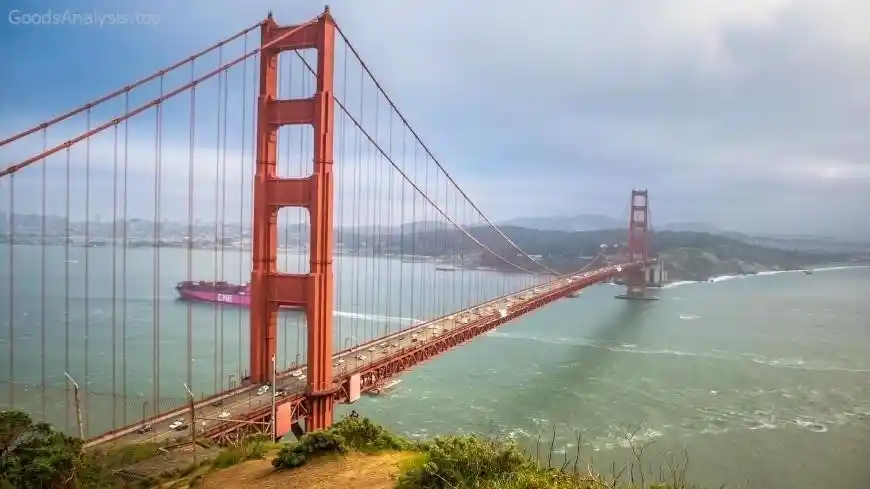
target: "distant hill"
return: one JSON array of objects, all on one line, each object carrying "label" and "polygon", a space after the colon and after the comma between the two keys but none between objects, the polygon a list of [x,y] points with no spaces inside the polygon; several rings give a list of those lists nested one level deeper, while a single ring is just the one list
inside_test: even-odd
[{"label": "distant hill", "polygon": [[[587,231],[593,231],[609,229],[619,229],[627,227],[627,220],[614,218],[596,214],[581,214],[572,216],[553,216],[516,218],[496,223],[500,226],[513,226],[546,231],[564,231],[568,232]],[[685,222],[683,223],[670,223],[654,226],[656,230],[671,231],[703,232],[713,234],[722,234],[726,232],[710,224],[699,222]]]},{"label": "distant hill", "polygon": [[[677,222],[660,224],[653,223],[655,232],[665,231],[703,233],[717,235],[760,246],[779,249],[812,252],[855,253],[870,250],[870,242],[851,241],[830,237],[799,235],[757,235],[725,230],[711,224],[702,222]],[[545,231],[595,231],[627,228],[627,221],[600,215],[583,215],[572,216],[529,217],[513,219],[498,224],[504,226],[514,226]]]},{"label": "distant hill", "polygon": [[657,225],[653,223],[654,231],[694,232],[697,233],[705,233],[712,234],[727,235],[729,232],[707,223],[699,222],[679,222],[675,223],[668,223],[661,225]]},{"label": "distant hill", "polygon": [[[840,252],[834,253],[796,251],[760,246],[717,234],[682,231],[656,231],[651,242],[652,251],[662,257],[673,280],[703,280],[717,275],[751,273],[769,270],[799,269],[822,264],[851,262],[862,259],[861,254]],[[529,260],[524,258],[490,227],[477,227],[468,229],[474,240],[457,230],[423,223],[412,232],[406,228],[403,233],[397,230],[374,233],[343,233],[340,246],[349,253],[429,256],[437,260],[458,259],[464,267],[489,267],[510,271],[514,269],[480,247],[479,242],[495,253],[516,264],[529,269],[539,269]],[[626,242],[627,228],[586,231],[539,230],[517,226],[503,225],[500,229],[528,254],[539,257],[540,261],[552,269],[568,272],[579,269],[601,250],[601,245],[612,245]],[[865,250],[864,260],[870,259]]]},{"label": "distant hill", "polygon": [[590,231],[607,229],[621,228],[627,226],[625,221],[601,215],[590,214],[566,216],[532,217],[515,218],[495,224],[500,226],[519,227],[537,230],[550,231],[564,231],[568,232],[583,231]]}]

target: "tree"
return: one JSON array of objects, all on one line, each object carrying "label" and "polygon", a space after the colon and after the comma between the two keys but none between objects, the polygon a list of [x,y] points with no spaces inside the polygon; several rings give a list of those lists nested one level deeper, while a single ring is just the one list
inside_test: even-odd
[{"label": "tree", "polygon": [[20,411],[0,411],[0,488],[7,487],[19,488],[32,487],[76,487],[76,467],[80,464],[82,453],[82,441],[55,430],[48,423],[34,423],[30,416]]}]

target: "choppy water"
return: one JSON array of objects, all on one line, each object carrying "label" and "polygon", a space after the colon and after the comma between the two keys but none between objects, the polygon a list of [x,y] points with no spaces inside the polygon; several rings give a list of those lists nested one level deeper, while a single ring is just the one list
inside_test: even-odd
[{"label": "choppy water", "polygon": [[677,284],[660,292],[661,300],[649,303],[629,303],[612,299],[615,288],[599,285],[576,299],[562,301],[512,323],[405,375],[392,396],[365,400],[357,410],[419,437],[455,432],[492,432],[505,436],[548,440],[556,429],[556,451],[574,452],[577,431],[581,431],[585,455],[604,463],[629,460],[625,433],[636,430],[635,439],[655,442],[651,451],[688,449],[690,475],[699,482],[734,486],[806,488],[828,487],[866,489],[870,483],[870,351],[870,269],[824,270],[809,276],[793,273],[717,279],[713,283]]},{"label": "choppy water", "polygon": [[[867,489],[870,480],[870,320],[870,269],[831,269],[808,275],[797,273],[764,274],[746,278],[724,277],[709,283],[678,283],[660,291],[661,300],[643,304],[612,299],[617,288],[602,285],[588,290],[579,298],[564,300],[503,327],[404,375],[402,383],[388,396],[365,398],[353,407],[362,413],[415,437],[458,432],[486,432],[523,440],[550,439],[555,428],[557,457],[576,449],[576,433],[580,431],[583,454],[601,464],[629,460],[625,432],[634,431],[637,440],[655,441],[655,451],[688,449],[690,477],[700,483],[763,487]],[[145,356],[140,365],[128,361],[129,391],[151,392],[151,272],[146,264],[137,299],[128,299],[128,357]],[[376,335],[391,324],[408,324],[395,306],[378,305],[376,295],[369,299],[347,299],[339,315]],[[194,334],[203,342],[194,353],[197,375],[213,381],[214,335],[214,308],[194,307]],[[470,289],[493,293],[508,285],[499,273],[467,275]],[[111,376],[98,358],[108,351],[91,331],[91,377],[102,383]],[[187,355],[180,335],[173,336],[168,329],[161,338],[166,365]],[[225,350],[223,378],[245,363],[244,327],[236,354]],[[238,338],[239,311],[223,312],[226,325],[218,330],[227,344]],[[37,360],[18,353],[16,376],[38,381]],[[188,309],[173,302],[170,277],[161,313],[184,319]],[[178,367],[161,373],[161,397],[185,377]],[[284,326],[285,362],[293,361],[296,325]],[[451,298],[425,299],[430,314],[452,305]],[[45,360],[57,370],[64,364],[57,349]],[[37,345],[33,327],[15,345]],[[140,400],[127,406],[129,417],[143,410]],[[3,309],[0,322],[8,330],[8,311]],[[431,293],[430,278],[417,286]],[[363,310],[362,303],[372,304],[373,310]],[[27,308],[18,305],[16,318]]]}]

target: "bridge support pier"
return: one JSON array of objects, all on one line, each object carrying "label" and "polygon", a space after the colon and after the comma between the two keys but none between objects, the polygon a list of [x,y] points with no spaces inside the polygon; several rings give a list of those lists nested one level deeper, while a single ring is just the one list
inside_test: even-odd
[{"label": "bridge support pier", "polygon": [[[261,27],[260,80],[257,115],[256,148],[257,154],[253,193],[252,273],[251,278],[250,336],[251,382],[257,384],[269,381],[272,376],[272,359],[276,352],[278,307],[295,306],[304,308],[307,328],[307,371],[309,399],[307,431],[329,427],[333,420],[333,374],[332,369],[333,323],[333,132],[334,113],[333,80],[335,24],[327,9],[316,21],[298,26],[279,27],[270,15]],[[307,274],[280,273],[277,269],[277,211],[284,207],[307,208],[310,219],[310,268]],[[278,59],[281,52],[314,48],[318,56],[315,94],[309,99],[278,100]],[[314,169],[310,176],[299,178],[280,178],[277,173],[278,128],[287,125],[312,125],[314,137],[313,149]]]},{"label": "bridge support pier", "polygon": [[308,406],[309,414],[305,424],[306,432],[318,431],[327,428],[332,424],[334,417],[334,409],[335,403],[333,390],[328,392],[312,393],[308,394]]},{"label": "bridge support pier", "polygon": [[[649,260],[649,213],[648,190],[632,190],[630,211],[629,232],[626,254],[629,262],[641,261],[646,264]],[[616,298],[620,299],[652,301],[659,298],[648,295],[647,283],[648,269],[645,265],[644,267],[631,270],[625,273],[626,290],[624,294],[617,295]]]}]

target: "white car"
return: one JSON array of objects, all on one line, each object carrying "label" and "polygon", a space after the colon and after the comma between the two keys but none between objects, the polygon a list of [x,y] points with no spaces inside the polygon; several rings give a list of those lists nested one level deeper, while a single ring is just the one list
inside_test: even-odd
[{"label": "white car", "polygon": [[225,411],[223,412],[221,412],[218,417],[221,418],[225,418],[229,417],[230,413],[229,413]]},{"label": "white car", "polygon": [[184,424],[184,421],[180,419],[173,422],[169,425],[169,429],[174,430],[178,428]]},{"label": "white car", "polygon": [[257,391],[257,395],[262,395],[268,392],[270,388],[269,387],[268,385],[262,385]]}]

